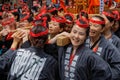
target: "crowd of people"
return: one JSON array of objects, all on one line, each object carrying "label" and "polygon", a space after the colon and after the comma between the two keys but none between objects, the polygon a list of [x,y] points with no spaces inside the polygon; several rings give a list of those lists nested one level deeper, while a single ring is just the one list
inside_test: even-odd
[{"label": "crowd of people", "polygon": [[[101,14],[89,16],[89,15],[86,11],[82,10],[77,14],[73,14],[66,11],[65,7],[61,6],[62,5],[57,6],[53,4],[49,5],[50,6],[42,5],[42,6],[35,0],[31,9],[26,3],[22,2],[21,3],[18,8],[11,9],[8,5],[2,7],[3,11],[0,15],[0,26],[1,24],[0,31],[0,80],[120,80],[120,12],[117,10],[111,10],[103,11]],[[63,46],[58,45],[57,42],[58,38],[62,36],[67,37],[70,41],[69,43]]]}]

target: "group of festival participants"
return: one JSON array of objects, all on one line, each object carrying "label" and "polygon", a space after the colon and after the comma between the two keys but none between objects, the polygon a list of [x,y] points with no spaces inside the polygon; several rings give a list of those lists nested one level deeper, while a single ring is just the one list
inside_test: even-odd
[{"label": "group of festival participants", "polygon": [[[76,15],[69,13],[65,13],[62,7],[56,8],[53,6],[45,7],[41,7],[33,6],[30,10],[27,6],[23,6],[17,10],[9,11],[4,11],[2,14],[0,23],[2,27],[0,33],[0,69],[0,80],[120,80],[120,12],[116,10],[103,11],[102,14],[96,15],[89,17],[87,12],[82,10]],[[57,39],[62,36],[69,38],[70,43],[64,46],[60,46],[56,44]]]}]

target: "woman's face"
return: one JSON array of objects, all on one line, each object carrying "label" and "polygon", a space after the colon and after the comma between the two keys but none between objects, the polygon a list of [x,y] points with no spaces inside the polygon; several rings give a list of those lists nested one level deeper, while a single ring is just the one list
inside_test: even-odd
[{"label": "woman's face", "polygon": [[78,25],[74,25],[71,31],[70,35],[70,39],[73,46],[74,47],[78,47],[79,45],[83,44],[86,38],[86,31],[87,29],[79,27]]},{"label": "woman's face", "polygon": [[119,20],[118,22],[117,20],[112,28],[112,31],[116,32],[120,26],[119,24]]},{"label": "woman's face", "polygon": [[[96,37],[100,35],[101,35],[101,34],[103,30],[102,26],[99,24],[91,22],[89,22],[90,27],[89,34],[90,37]],[[98,18],[94,17],[91,19],[95,20],[100,21]]]},{"label": "woman's face", "polygon": [[66,24],[65,31],[70,32],[71,32],[71,30],[73,26],[73,24]]},{"label": "woman's face", "polygon": [[27,20],[23,20],[25,21],[20,22],[18,25],[19,28],[26,27],[28,27],[29,23]]},{"label": "woman's face", "polygon": [[54,21],[50,21],[49,23],[49,27],[48,27],[49,29],[49,33],[52,34],[58,34],[60,31],[59,23]]}]

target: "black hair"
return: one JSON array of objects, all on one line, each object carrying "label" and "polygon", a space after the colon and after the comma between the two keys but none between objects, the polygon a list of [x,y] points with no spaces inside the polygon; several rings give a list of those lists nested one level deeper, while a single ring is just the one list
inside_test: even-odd
[{"label": "black hair", "polygon": [[[58,9],[60,10],[58,10],[60,12],[64,11],[63,8],[60,6]],[[61,7],[61,8],[60,7]],[[59,8],[60,8],[60,9]]]},{"label": "black hair", "polygon": [[33,18],[31,14],[27,20],[29,23],[33,21]]},{"label": "black hair", "polygon": [[88,18],[88,13],[84,12],[80,12],[77,16],[77,20],[78,19],[81,17],[79,16],[84,16],[87,20]]},{"label": "black hair", "polygon": [[[47,34],[39,37],[35,37],[29,36],[30,41],[32,45],[36,47],[41,47],[42,49],[44,45],[48,38],[48,35]],[[44,32],[47,28],[44,27],[40,25],[36,25],[38,26],[34,26],[31,31],[36,34],[39,33]]]},{"label": "black hair", "polygon": [[[114,18],[109,16],[105,15],[110,22],[113,22],[114,20]],[[112,11],[108,10],[109,11],[104,11],[107,12],[109,14],[110,14],[114,15]]]},{"label": "black hair", "polygon": [[38,8],[39,9],[37,6],[33,6],[31,9],[32,13],[34,10],[34,12],[38,12]]},{"label": "black hair", "polygon": [[20,16],[18,12],[13,12],[12,14],[15,16],[17,16],[17,21],[20,21]]},{"label": "black hair", "polygon": [[[49,12],[53,15],[58,15],[58,10],[56,10],[58,9],[54,10],[51,12]],[[54,9],[52,8],[56,8],[52,6],[53,7],[48,7],[47,9],[48,11]]]},{"label": "black hair", "polygon": [[50,22],[51,20],[50,14],[46,13],[41,16],[43,19],[43,17],[47,17],[47,21]]},{"label": "black hair", "polygon": [[[88,24],[88,22],[83,20],[84,19],[79,19],[80,24],[84,24],[82,25],[87,24]],[[86,36],[90,35],[89,34],[89,24],[87,29],[86,27]]]},{"label": "black hair", "polygon": [[73,18],[69,15],[65,15],[64,17],[69,20],[72,21],[73,21]]},{"label": "black hair", "polygon": [[[106,20],[102,17],[98,15],[95,15],[91,17],[95,17],[102,21],[104,21]],[[102,28],[105,27],[105,24],[101,24]]]}]

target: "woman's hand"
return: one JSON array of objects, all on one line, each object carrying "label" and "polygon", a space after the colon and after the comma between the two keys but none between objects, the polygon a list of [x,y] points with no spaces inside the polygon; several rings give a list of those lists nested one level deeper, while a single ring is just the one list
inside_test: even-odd
[{"label": "woman's hand", "polygon": [[71,37],[70,36],[69,34],[71,34],[67,32],[63,32],[59,34],[58,34],[47,42],[50,44],[56,43],[57,38],[61,36]]},{"label": "woman's hand", "polygon": [[12,50],[13,48],[16,49],[17,48],[19,44],[22,40],[25,35],[25,33],[21,31],[19,31],[15,32],[12,36],[13,38],[13,42],[11,46]]}]

